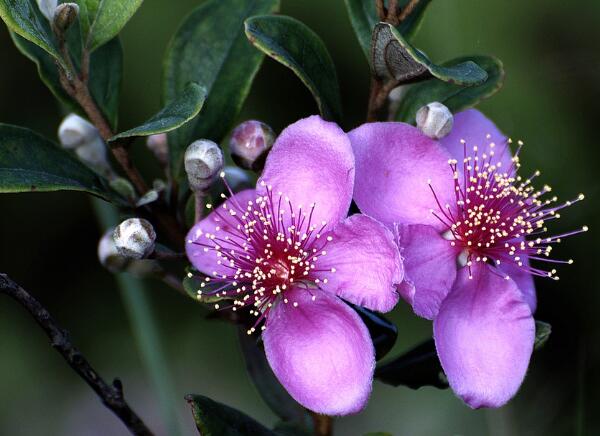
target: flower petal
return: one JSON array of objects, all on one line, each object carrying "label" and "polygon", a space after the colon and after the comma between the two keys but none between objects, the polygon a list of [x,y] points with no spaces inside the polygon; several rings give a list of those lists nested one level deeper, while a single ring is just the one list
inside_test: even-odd
[{"label": "flower petal", "polygon": [[437,350],[442,366],[455,393],[473,408],[502,406],[515,395],[523,380],[527,369],[533,348],[535,333],[535,325],[530,309],[514,281],[505,279],[492,271],[491,267],[479,263],[472,266],[473,279],[469,279],[468,268],[461,268],[455,286],[442,305],[434,324],[434,334]]},{"label": "flower petal", "polygon": [[450,156],[439,144],[421,133],[417,128],[403,123],[367,123],[349,133],[356,160],[356,177],[354,199],[362,212],[375,218],[389,226],[394,223],[411,224],[428,224],[440,229],[444,226],[431,214],[430,209],[438,209],[435,199],[427,182],[430,181],[442,205],[453,204],[455,198],[452,172],[448,164]]},{"label": "flower petal", "polygon": [[324,221],[333,225],[345,218],[351,202],[354,179],[354,158],[348,137],[335,123],[323,121],[319,116],[312,116],[296,122],[285,129],[277,139],[268,157],[260,180],[257,186],[260,191],[262,183],[272,186],[274,194],[280,192],[291,201],[294,208],[302,206],[305,211],[314,203],[313,222],[319,224]]},{"label": "flower petal", "polygon": [[452,130],[449,135],[439,141],[459,163],[458,168],[462,170],[462,162],[465,156],[465,146],[461,143],[461,139],[465,141],[468,155],[473,155],[473,146],[477,146],[479,157],[484,153],[490,153],[490,143],[495,143],[494,150],[495,156],[491,163],[501,162],[501,168],[508,170],[512,162],[512,155],[508,142],[508,138],[498,129],[494,123],[477,110],[470,109],[454,115],[454,124]]},{"label": "flower petal", "polygon": [[402,262],[392,232],[375,220],[365,215],[358,214],[350,217],[335,227],[326,237],[331,238],[325,247],[326,255],[319,258],[316,265],[319,270],[327,269],[327,272],[320,272],[316,275],[321,279],[321,288],[330,291],[354,304],[378,311],[385,312],[389,311],[397,304],[399,296],[394,285],[401,284],[403,277]]},{"label": "flower petal", "polygon": [[217,238],[221,239],[228,235],[229,231],[237,226],[238,222],[230,215],[229,210],[234,210],[238,212],[247,206],[248,201],[253,201],[257,195],[255,190],[251,189],[239,192],[235,196],[228,199],[215,211],[211,212],[207,217],[197,223],[191,228],[186,237],[186,253],[189,260],[195,268],[207,275],[226,275],[231,274],[232,270],[228,266],[224,265],[224,259],[218,255],[216,251],[208,247],[214,247],[217,242],[224,249],[231,249],[236,248],[232,244],[225,241],[214,241],[209,237],[214,234]]},{"label": "flower petal", "polygon": [[[296,401],[314,412],[330,415],[344,415],[358,412],[364,408],[370,395],[375,362],[373,345],[367,329],[356,312],[332,294],[316,289],[309,291],[297,288],[288,290],[285,295],[289,302],[285,304],[280,300],[269,313],[266,329],[263,333],[266,356],[276,376]],[[311,292],[316,298],[312,301]],[[294,307],[293,302],[297,302],[298,306]]]},{"label": "flower petal", "polygon": [[459,253],[456,247],[451,246],[451,242],[441,237],[438,231],[431,226],[421,225],[401,225],[397,227],[398,237],[398,242],[404,262],[405,274],[405,280],[399,289],[404,299],[411,304],[415,313],[420,316],[429,319],[434,319],[438,313],[440,306],[450,291],[456,278],[457,268],[457,257]]},{"label": "flower petal", "polygon": [[529,260],[525,257],[523,260],[523,267],[519,267],[514,264],[503,262],[497,267],[508,275],[517,285],[522,294],[525,301],[529,306],[532,313],[535,313],[537,305],[537,299],[534,281],[532,274],[523,269],[529,267]]}]

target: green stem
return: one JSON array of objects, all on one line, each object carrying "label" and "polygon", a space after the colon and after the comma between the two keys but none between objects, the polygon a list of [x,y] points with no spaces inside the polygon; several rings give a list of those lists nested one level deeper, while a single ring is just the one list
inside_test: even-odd
[{"label": "green stem", "polygon": [[[140,355],[156,392],[161,412],[169,435],[184,435],[184,431],[179,416],[177,405],[179,401],[174,389],[174,384],[165,358],[166,354],[161,342],[159,329],[152,310],[148,292],[142,281],[126,273],[115,274],[123,303],[129,318]],[[119,217],[115,208],[99,199],[93,199],[93,205],[102,228],[105,229],[118,224]]]}]

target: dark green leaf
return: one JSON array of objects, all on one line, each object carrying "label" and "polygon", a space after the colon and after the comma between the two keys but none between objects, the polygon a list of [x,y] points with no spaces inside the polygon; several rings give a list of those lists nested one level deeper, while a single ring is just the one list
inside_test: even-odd
[{"label": "dark green leaf", "polygon": [[80,7],[80,17],[82,33],[85,44],[91,51],[95,50],[109,41],[115,38],[141,5],[143,0],[77,0]]},{"label": "dark green leaf", "polygon": [[275,433],[245,414],[235,409],[200,395],[187,395],[186,399],[192,410],[197,429],[202,436],[277,436]]},{"label": "dark green leaf", "polygon": [[48,53],[58,61],[64,63],[60,54],[48,20],[42,14],[37,5],[35,0],[0,0],[0,17],[5,22],[9,29],[42,49]]},{"label": "dark green leaf", "polygon": [[315,432],[308,431],[305,427],[295,423],[282,421],[276,424],[273,430],[278,436],[313,436]]},{"label": "dark green leaf", "polygon": [[369,330],[375,348],[376,356],[376,360],[379,360],[389,353],[396,341],[398,333],[396,326],[388,320],[382,315],[365,308],[351,304],[350,305],[359,315]]},{"label": "dark green leaf", "polygon": [[215,295],[215,290],[223,286],[205,281],[206,276],[193,269],[187,268],[185,276],[183,280],[183,287],[187,294],[193,299],[198,302],[208,304],[213,304],[228,298],[222,294]]},{"label": "dark green leaf", "polygon": [[266,358],[264,351],[257,342],[258,340],[257,336],[247,334],[246,329],[239,328],[238,331],[240,346],[243,353],[247,371],[254,385],[265,402],[281,419],[287,422],[291,421],[298,424],[302,427],[307,427],[310,423],[310,418],[305,409],[296,402],[283,387],[276,378]]},{"label": "dark green leaf", "polygon": [[84,191],[106,199],[113,197],[104,180],[66,151],[30,130],[10,125],[0,124],[0,193],[21,192],[44,192],[64,190]]},{"label": "dark green leaf", "polygon": [[501,88],[504,77],[504,71],[501,61],[493,57],[487,56],[472,56],[455,59],[444,64],[448,66],[473,61],[487,72],[488,76],[486,81],[478,85],[466,87],[434,79],[427,80],[410,86],[406,93],[403,97],[395,117],[396,120],[414,124],[417,110],[426,104],[436,101],[442,103],[455,113],[477,105],[480,101],[493,95]]},{"label": "dark green leaf", "polygon": [[122,138],[145,136],[169,132],[178,128],[190,121],[199,113],[205,100],[206,94],[206,89],[195,83],[190,83],[184,90],[181,95],[143,124],[143,125],[119,134],[109,140],[112,141]]},{"label": "dark green leaf", "polygon": [[[375,0],[345,0],[346,5],[351,22],[360,44],[368,60],[370,61],[372,34],[375,25],[380,21],[375,8]],[[418,4],[396,29],[409,40],[415,35],[419,28],[427,8],[431,0],[421,0]],[[397,3],[402,8],[411,0],[401,0]]]},{"label": "dark green leaf", "polygon": [[367,433],[363,436],[394,436],[390,433],[386,432],[369,432],[371,433]]},{"label": "dark green leaf", "polygon": [[450,66],[442,66],[434,64],[424,53],[410,45],[400,33],[392,25],[385,23],[378,23],[375,27],[373,35],[372,58],[372,64],[375,75],[381,79],[394,80],[401,84],[425,79],[432,76],[443,81],[461,85],[470,86],[482,83],[487,79],[487,73],[472,61],[468,61]]},{"label": "dark green leaf", "polygon": [[302,81],[314,96],[320,111],[324,118],[340,121],[342,112],[340,94],[336,71],[333,61],[321,39],[308,27],[296,19],[285,16],[262,16],[249,18],[246,22],[246,34],[249,40],[259,49],[277,61],[291,69]]},{"label": "dark green leaf", "polygon": [[534,350],[539,350],[548,340],[550,336],[552,329],[550,324],[537,320],[535,321],[536,329],[536,333],[534,345]]},{"label": "dark green leaf", "polygon": [[[90,87],[92,95],[113,129],[117,126],[118,108],[122,75],[123,63],[122,49],[120,41],[116,38],[103,46],[92,54],[90,60]],[[56,62],[51,56],[34,44],[11,31],[11,35],[16,46],[22,53],[36,64],[40,77],[44,83],[56,97],[71,110],[83,115],[83,111],[67,94],[61,86]],[[76,53],[80,53],[81,49],[77,33],[76,36],[69,38],[70,50]],[[74,47],[75,43],[80,46]]]},{"label": "dark green leaf", "polygon": [[413,389],[417,389],[424,386],[434,386],[440,388],[447,388],[448,384],[437,355],[433,339],[425,342],[399,357],[378,367],[375,372],[375,378],[386,384],[394,386],[406,386]]},{"label": "dark green leaf", "polygon": [[253,15],[275,12],[279,6],[279,0],[210,0],[203,3],[188,16],[169,45],[165,61],[163,102],[171,102],[178,96],[189,82],[195,82],[207,88],[208,96],[204,109],[197,119],[169,134],[170,157],[172,173],[176,179],[181,178],[182,172],[183,155],[187,147],[194,139],[207,138],[219,143],[231,128],[249,92],[250,87],[264,56],[253,48],[245,38],[243,24],[245,19]]}]

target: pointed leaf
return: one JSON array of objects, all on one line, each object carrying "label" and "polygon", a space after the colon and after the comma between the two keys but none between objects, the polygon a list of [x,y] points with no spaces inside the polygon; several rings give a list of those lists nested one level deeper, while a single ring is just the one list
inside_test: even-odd
[{"label": "pointed leaf", "polygon": [[247,371],[254,385],[265,402],[271,409],[276,414],[284,421],[289,422],[293,422],[305,427],[310,423],[310,417],[302,406],[294,400],[276,378],[266,358],[264,351],[257,342],[258,338],[253,335],[248,335],[245,329],[239,328],[238,335],[241,349],[244,356]]},{"label": "pointed leaf", "polygon": [[322,116],[327,119],[339,121],[342,113],[340,93],[336,70],[333,61],[321,39],[308,27],[296,19],[285,16],[257,16],[247,20],[245,24],[247,37],[256,47],[277,61],[291,69],[302,81],[314,96]]},{"label": "pointed leaf", "polygon": [[79,0],[81,26],[86,47],[93,51],[106,43],[116,37],[141,5],[143,0]]},{"label": "pointed leaf", "polygon": [[382,315],[360,306],[349,304],[359,315],[369,330],[375,349],[376,355],[376,360],[379,360],[387,355],[394,345],[397,339],[398,334],[397,327]]},{"label": "pointed leaf", "polygon": [[113,196],[107,185],[107,182],[66,151],[60,148],[48,140],[30,130],[0,123],[0,193],[23,192],[44,192],[64,190],[84,191],[108,200]]},{"label": "pointed leaf", "polygon": [[412,389],[418,389],[424,386],[434,386],[440,388],[447,388],[448,384],[444,374],[436,352],[434,341],[431,339],[419,345],[413,349],[397,358],[378,367],[375,372],[375,378],[386,384],[394,386],[406,386]]},{"label": "pointed leaf", "polygon": [[200,395],[189,395],[185,397],[192,410],[197,429],[202,436],[276,436],[276,433],[270,430],[249,416],[235,409]]},{"label": "pointed leaf", "polygon": [[279,0],[208,0],[195,9],[186,19],[170,43],[165,60],[163,101],[168,103],[174,100],[182,91],[189,82],[195,82],[207,88],[208,96],[204,109],[197,119],[169,134],[170,157],[172,173],[176,179],[182,178],[183,155],[188,145],[195,139],[206,138],[219,143],[231,128],[248,94],[254,78],[264,57],[251,46],[245,38],[243,24],[245,19],[252,15],[275,12],[279,6]]},{"label": "pointed leaf", "polygon": [[[112,128],[116,127],[118,115],[118,111],[123,65],[123,55],[120,40],[116,38],[103,46],[92,54],[90,60],[90,90],[94,99],[109,122]],[[19,51],[35,63],[41,79],[58,100],[74,111],[84,115],[82,110],[64,90],[60,82],[58,71],[55,60],[46,52],[34,44],[11,31],[11,36],[15,45]],[[81,53],[81,47],[72,47],[73,44],[81,44],[77,36],[69,39],[70,51],[77,53]]]},{"label": "pointed leaf", "polygon": [[424,53],[410,45],[402,35],[391,24],[378,22],[373,33],[372,58],[372,64],[375,75],[381,79],[388,80],[394,80],[401,84],[425,79],[432,76],[443,81],[468,86],[474,85],[484,82],[487,78],[487,73],[471,60],[451,66],[442,66],[434,64]]},{"label": "pointed leaf", "polygon": [[126,138],[144,136],[148,136],[156,134],[169,132],[178,128],[190,121],[199,113],[205,100],[206,94],[206,89],[195,83],[190,83],[184,90],[181,95],[143,124],[143,125],[116,135],[109,140],[112,141],[122,138]]},{"label": "pointed leaf", "polygon": [[548,340],[550,336],[552,329],[550,324],[538,320],[537,319],[535,323],[536,327],[536,333],[534,345],[534,350],[538,350],[543,347]]},{"label": "pointed leaf", "polygon": [[192,268],[187,268],[185,276],[182,283],[185,291],[189,297],[200,303],[208,304],[212,304],[231,298],[221,294],[215,296],[214,292],[223,286],[219,284],[215,284],[211,282],[207,283],[205,280],[205,276]]},{"label": "pointed leaf", "polygon": [[477,105],[482,100],[488,98],[497,92],[501,88],[504,78],[504,71],[501,61],[491,56],[470,56],[451,60],[443,65],[449,66],[459,64],[469,61],[473,61],[487,72],[488,77],[486,81],[481,84],[467,87],[433,79],[427,80],[410,86],[400,103],[395,119],[399,121],[415,124],[416,112],[422,107],[434,101],[442,103],[455,113]]},{"label": "pointed leaf", "polygon": [[41,12],[34,0],[0,0],[0,16],[11,31],[16,33],[27,40],[41,48],[62,64],[64,64],[48,20]]},{"label": "pointed leaf", "polygon": [[[370,61],[372,34],[375,25],[380,21],[376,11],[374,0],[344,0],[350,17],[351,23],[366,57]],[[431,0],[421,0],[408,16],[396,27],[401,34],[408,40],[411,40],[418,31],[426,10]],[[397,3],[403,9],[410,0],[401,0]]]}]

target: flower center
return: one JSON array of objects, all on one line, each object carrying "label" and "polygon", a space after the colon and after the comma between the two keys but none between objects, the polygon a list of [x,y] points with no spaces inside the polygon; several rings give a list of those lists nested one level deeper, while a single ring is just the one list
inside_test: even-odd
[{"label": "flower center", "polygon": [[[464,158],[459,172],[459,161],[452,159],[448,161],[452,171],[455,191],[455,204],[441,206],[435,191],[431,188],[439,209],[431,212],[448,227],[443,235],[458,252],[457,260],[460,266],[471,266],[473,261],[491,263],[498,265],[511,264],[535,275],[546,276],[559,280],[555,269],[546,270],[530,266],[527,259],[538,260],[553,263],[572,263],[572,260],[559,260],[549,259],[554,244],[559,243],[563,237],[587,231],[587,227],[560,235],[541,237],[547,231],[546,222],[560,217],[558,211],[583,199],[582,193],[576,199],[557,205],[557,197],[544,198],[552,189],[547,185],[538,191],[532,185],[532,180],[541,174],[538,170],[530,178],[522,179],[517,173],[520,166],[519,153],[523,144],[519,141],[519,147],[508,168],[502,168],[501,160],[495,161],[495,144],[489,143],[489,152],[480,154],[477,146],[472,147],[472,153],[467,153],[467,144],[463,140]],[[504,149],[508,152],[508,146]],[[508,275],[502,274],[508,279]]]},{"label": "flower center", "polygon": [[[294,286],[310,291],[321,283],[316,274],[323,271],[317,268],[318,259],[326,254],[325,247],[332,237],[321,237],[327,223],[313,224],[314,203],[306,211],[300,206],[296,207],[281,193],[273,194],[271,186],[262,185],[266,187],[266,194],[241,204],[232,193],[230,200],[214,211],[216,224],[214,232],[205,231],[198,240],[189,242],[203,247],[205,252],[215,254],[215,263],[221,267],[209,277],[205,277],[197,296],[214,296],[234,301],[229,307],[234,311],[249,306],[253,309],[249,312],[258,318],[248,333],[254,332],[257,325],[266,317],[275,302],[280,300],[285,304],[290,303],[295,307],[299,306],[297,302],[288,300],[284,292]],[[221,308],[219,304],[215,304],[216,309]]]}]

